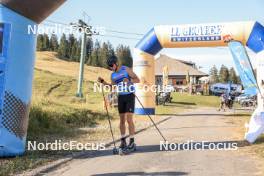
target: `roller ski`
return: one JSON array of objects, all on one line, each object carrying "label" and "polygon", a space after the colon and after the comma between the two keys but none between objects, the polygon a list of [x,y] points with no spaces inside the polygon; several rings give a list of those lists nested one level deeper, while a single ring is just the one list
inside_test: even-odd
[{"label": "roller ski", "polygon": [[130,141],[130,143],[127,148],[128,152],[131,152],[129,153],[136,151],[137,150],[136,145],[133,140],[133,142]]},{"label": "roller ski", "polygon": [[136,144],[134,143],[134,139],[130,139],[130,141],[129,145],[126,145],[126,142],[121,142],[121,144],[119,150],[119,155],[125,155],[133,152],[136,151]]},{"label": "roller ski", "polygon": [[113,149],[113,155],[118,155],[119,153],[118,149],[115,147]]},{"label": "roller ski", "polygon": [[118,155],[124,155],[128,152],[126,152],[127,148],[127,144],[125,139],[121,139],[121,143],[119,147],[118,153],[120,154]]}]

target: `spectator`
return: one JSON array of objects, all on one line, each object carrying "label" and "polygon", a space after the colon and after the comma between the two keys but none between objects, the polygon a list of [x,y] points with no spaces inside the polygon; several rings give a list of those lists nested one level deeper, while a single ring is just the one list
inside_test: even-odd
[{"label": "spectator", "polygon": [[220,97],[220,104],[218,112],[219,111],[224,110],[225,111],[226,102],[227,98],[225,93],[223,93]]}]

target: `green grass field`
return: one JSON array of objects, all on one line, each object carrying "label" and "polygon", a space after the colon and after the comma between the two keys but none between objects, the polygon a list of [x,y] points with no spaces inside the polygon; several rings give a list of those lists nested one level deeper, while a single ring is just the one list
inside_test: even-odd
[{"label": "green grass field", "polygon": [[171,96],[173,96],[173,102],[177,104],[187,105],[196,106],[216,107],[220,106],[219,105],[219,101],[220,101],[219,97],[213,96],[208,96],[194,95],[190,95],[186,93],[175,93]]},{"label": "green grass field", "polygon": [[171,115],[188,110],[200,107],[213,107],[218,108],[219,106],[219,97],[213,96],[208,96],[194,95],[190,95],[186,93],[181,93],[173,92],[172,94],[173,100],[172,98],[172,103],[166,103],[166,105],[164,106],[157,106],[156,109],[156,114],[159,115]]}]

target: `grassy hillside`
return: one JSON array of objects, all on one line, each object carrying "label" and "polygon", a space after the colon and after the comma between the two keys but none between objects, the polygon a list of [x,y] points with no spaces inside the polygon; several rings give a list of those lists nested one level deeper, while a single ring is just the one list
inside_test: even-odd
[{"label": "grassy hillside", "polygon": [[[56,57],[57,53],[55,52],[36,52],[36,58],[35,68],[42,70],[50,71],[51,72],[59,75],[68,76],[74,78],[78,78],[79,70],[79,63],[75,62],[69,62],[61,60]],[[110,71],[106,69],[98,67],[94,67],[85,65],[84,70],[84,79],[88,81],[96,81],[99,75],[100,76],[104,78],[104,79],[109,81],[110,79]]]},{"label": "grassy hillside", "polygon": [[76,98],[75,95],[77,87],[77,81],[70,77],[58,75],[51,73],[47,71],[35,70],[35,76],[33,89],[32,106],[30,114],[29,133],[29,138],[33,138],[39,134],[48,133],[49,135],[54,133],[55,131],[57,135],[59,130],[67,129],[69,131],[66,127],[79,127],[92,126],[96,124],[96,120],[104,119],[105,115],[103,107],[103,99],[101,93],[93,93],[93,83],[88,81],[84,82],[83,92],[85,96],[83,99]]}]

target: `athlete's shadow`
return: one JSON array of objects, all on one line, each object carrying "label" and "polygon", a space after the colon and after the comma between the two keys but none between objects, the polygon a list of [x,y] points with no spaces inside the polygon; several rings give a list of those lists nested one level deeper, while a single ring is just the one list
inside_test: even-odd
[{"label": "athlete's shadow", "polygon": [[140,153],[157,152],[176,151],[184,151],[189,150],[187,151],[192,151],[199,150],[197,151],[208,150],[236,150],[241,147],[244,147],[250,145],[245,141],[216,141],[212,142],[205,141],[201,142],[197,142],[181,143],[168,143],[168,145],[166,145],[166,143],[161,144],[163,145],[156,145],[138,146],[137,149],[139,149],[135,152],[133,153]]},{"label": "athlete's shadow", "polygon": [[[158,152],[179,151],[193,151],[198,150],[196,151],[211,150],[237,150],[242,147],[244,147],[250,145],[250,144],[243,140],[241,141],[222,141],[206,142],[208,141],[200,142],[179,143],[168,143],[168,145],[151,145],[137,146],[137,151],[127,154],[131,155],[139,153],[149,153]],[[114,155],[111,149],[107,150],[100,151],[94,152],[89,152],[86,154],[82,155],[76,158],[82,159],[109,156]]]},{"label": "athlete's shadow", "polygon": [[96,174],[91,176],[133,176],[131,175],[136,176],[134,175],[141,176],[149,175],[158,176],[164,176],[166,175],[171,176],[169,175],[179,176],[188,175],[188,173],[186,172],[125,172],[121,173],[112,173]]},{"label": "athlete's shadow", "polygon": [[[179,143],[175,143],[175,144],[181,146],[175,150],[173,150],[175,146],[174,145],[168,150],[164,149],[164,146],[162,149],[160,145],[152,145],[138,146],[136,151],[132,153],[131,153],[127,155],[131,155],[139,153],[150,153],[155,152],[155,153],[159,152],[178,151],[190,150],[191,151],[198,150],[202,152],[202,150],[211,150],[212,145],[211,147],[209,144],[213,145],[217,145],[219,150],[225,150],[225,147],[235,147],[231,145],[233,144],[237,144],[235,146],[239,147],[237,148],[244,147],[250,145],[250,144],[245,141],[218,141],[214,142],[203,142],[205,143],[205,147],[200,146],[202,145],[196,145],[202,143],[200,142],[193,142],[188,145],[191,145],[187,147],[183,145],[179,145]],[[113,152],[111,148],[107,150],[97,151],[88,151],[82,152],[72,156],[67,156],[73,159],[88,159],[100,157],[104,157],[113,156]],[[127,173],[113,173],[101,174],[103,176],[108,176],[115,175],[119,176],[132,175],[186,175],[189,173],[175,172],[156,172],[152,173],[138,172],[131,172]],[[68,161],[66,161],[55,165],[50,168],[45,169],[44,168],[43,173],[49,172],[57,168],[63,164],[64,164]],[[100,174],[99,175],[96,176],[100,176]]]}]

